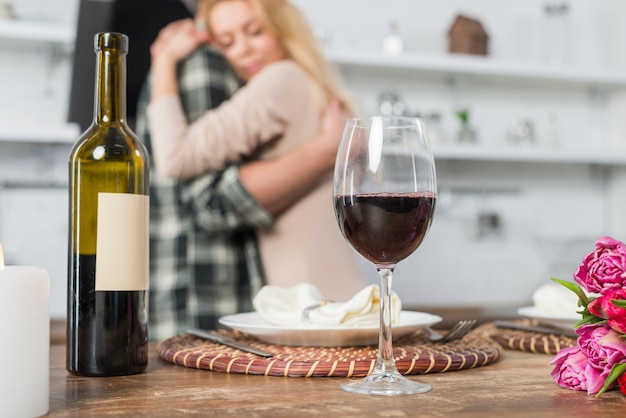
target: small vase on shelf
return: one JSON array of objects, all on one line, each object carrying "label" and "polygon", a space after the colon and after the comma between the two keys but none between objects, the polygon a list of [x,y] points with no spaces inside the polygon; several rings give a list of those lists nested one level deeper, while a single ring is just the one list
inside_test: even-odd
[{"label": "small vase on shelf", "polygon": [[388,55],[397,56],[402,54],[403,50],[403,42],[398,32],[398,25],[395,20],[391,20],[389,24],[389,28],[387,33],[383,40],[382,47],[384,53]]},{"label": "small vase on shelf", "polygon": [[458,143],[476,143],[476,136],[474,128],[470,125],[469,116],[469,109],[459,109],[456,113],[459,119],[460,123],[460,129],[458,133]]}]

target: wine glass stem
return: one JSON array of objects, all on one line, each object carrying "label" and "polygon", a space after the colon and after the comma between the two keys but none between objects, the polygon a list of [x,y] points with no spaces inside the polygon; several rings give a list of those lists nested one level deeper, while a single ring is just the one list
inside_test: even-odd
[{"label": "wine glass stem", "polygon": [[391,295],[392,275],[394,268],[377,268],[380,281],[380,324],[379,347],[377,359],[377,363],[375,369],[380,372],[392,372],[396,370],[395,362],[393,354],[392,333],[392,318]]}]

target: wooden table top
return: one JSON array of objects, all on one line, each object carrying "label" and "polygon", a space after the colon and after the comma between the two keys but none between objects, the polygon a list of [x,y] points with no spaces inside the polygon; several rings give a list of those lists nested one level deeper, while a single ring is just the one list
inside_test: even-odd
[{"label": "wooden table top", "polygon": [[626,415],[626,397],[618,391],[613,391],[596,398],[581,392],[562,389],[553,382],[550,376],[552,366],[548,364],[552,357],[548,355],[505,350],[500,360],[494,364],[476,369],[409,377],[432,384],[433,390],[425,394],[387,397],[352,394],[338,388],[343,378],[272,377],[228,374],[187,368],[164,362],[158,356],[155,345],[151,346],[148,370],[144,374],[120,377],[94,378],[72,376],[65,371],[65,345],[52,345],[51,350],[50,417],[177,417],[181,416],[260,417],[416,417],[524,417],[561,418],[622,417]]}]

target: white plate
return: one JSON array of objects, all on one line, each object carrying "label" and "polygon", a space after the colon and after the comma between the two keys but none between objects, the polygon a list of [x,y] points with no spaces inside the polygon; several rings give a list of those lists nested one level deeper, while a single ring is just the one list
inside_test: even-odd
[{"label": "white plate", "polygon": [[530,306],[528,307],[523,307],[518,309],[518,314],[525,317],[538,320],[546,324],[565,329],[573,329],[575,325],[581,318],[581,314],[574,313],[567,315],[554,315],[543,311],[534,306]]},{"label": "white plate", "polygon": [[[243,313],[223,316],[218,320],[221,324],[238,331],[250,334],[263,341],[275,344],[302,346],[323,346],[328,347],[374,345],[378,343],[379,327],[316,327],[298,328],[277,326],[266,324],[257,312]],[[421,328],[440,322],[442,318],[436,315],[420,312],[402,311],[399,323],[392,326],[393,338],[400,337]]]}]

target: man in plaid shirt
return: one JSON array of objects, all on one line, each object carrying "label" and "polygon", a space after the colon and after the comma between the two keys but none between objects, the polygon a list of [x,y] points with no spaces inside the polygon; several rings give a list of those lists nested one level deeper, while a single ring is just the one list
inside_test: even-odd
[{"label": "man in plaid shirt", "polygon": [[[150,210],[150,273],[151,277],[149,305],[150,333],[151,339],[159,340],[174,335],[191,327],[215,329],[222,315],[253,310],[251,300],[264,282],[263,271],[258,252],[254,228],[270,224],[274,218],[243,187],[239,179],[238,165],[231,165],[223,170],[209,173],[191,181],[181,182],[158,176],[155,169],[151,173]],[[193,122],[206,111],[229,99],[239,86],[237,79],[227,63],[220,55],[206,46],[197,50],[179,66],[179,91],[181,100],[189,121]],[[145,110],[149,100],[149,80],[141,94],[138,105],[136,132],[151,151]]]},{"label": "man in plaid shirt", "polygon": [[[298,147],[274,159],[231,165],[220,171],[208,173],[188,182],[180,182],[158,176],[155,169],[151,181],[151,244],[150,334],[152,339],[163,339],[193,327],[215,329],[222,315],[252,310],[252,298],[265,282],[257,247],[255,229],[270,225],[276,216],[316,186],[320,178],[327,175],[332,169],[344,122],[348,116],[336,103],[324,113],[321,132]],[[178,68],[179,95],[190,123],[231,96],[239,86],[230,68],[221,56],[207,47],[202,47],[189,56]],[[142,92],[138,107],[137,132],[150,149],[150,138],[147,126],[146,109],[150,94],[149,81]]]}]

